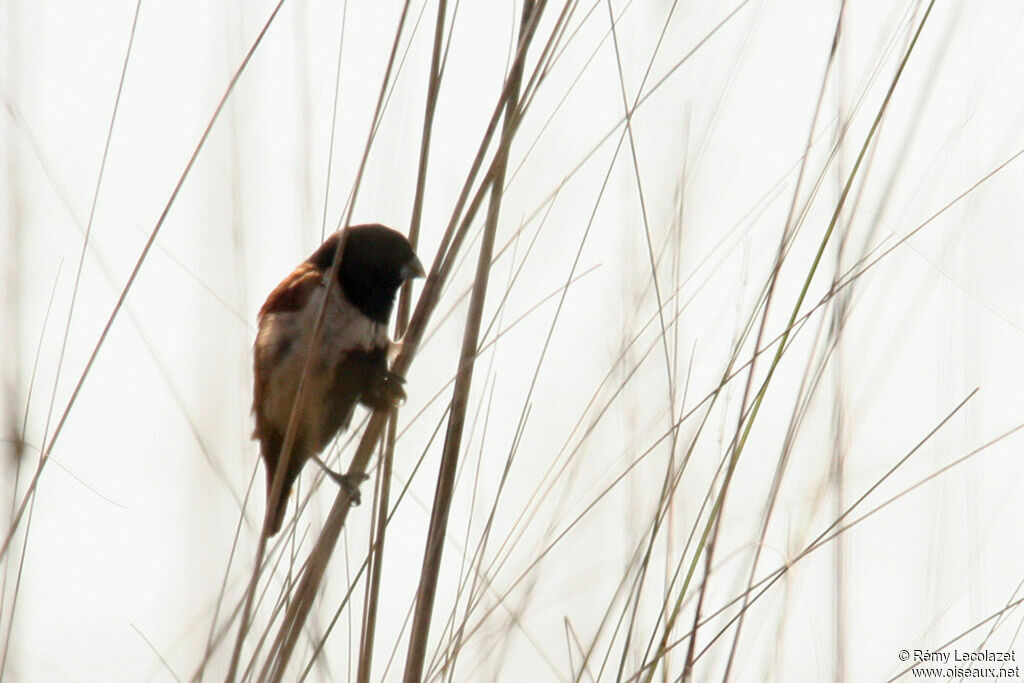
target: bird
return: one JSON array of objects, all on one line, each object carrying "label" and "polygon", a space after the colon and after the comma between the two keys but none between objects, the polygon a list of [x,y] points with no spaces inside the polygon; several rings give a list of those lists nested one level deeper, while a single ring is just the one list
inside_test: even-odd
[{"label": "bird", "polygon": [[[407,238],[399,232],[379,224],[367,224],[336,231],[270,293],[258,314],[258,329],[254,345],[253,438],[258,439],[267,477],[267,505],[263,531],[269,538],[281,529],[291,489],[307,460],[314,459],[349,493],[354,504],[358,504],[358,486],[366,475],[353,478],[329,470],[317,456],[350,423],[357,403],[374,410],[385,410],[405,400],[404,380],[390,371],[388,364],[389,339],[387,328],[397,291],[406,280],[424,276],[424,268]],[[282,452],[293,410],[296,414],[293,446],[287,458]],[[288,459],[279,496],[271,501],[275,474]],[[340,242],[344,246],[335,277],[327,281]],[[308,374],[303,383],[300,402],[296,405],[298,388],[310,354]],[[324,310],[319,336],[312,339],[322,305]]]}]

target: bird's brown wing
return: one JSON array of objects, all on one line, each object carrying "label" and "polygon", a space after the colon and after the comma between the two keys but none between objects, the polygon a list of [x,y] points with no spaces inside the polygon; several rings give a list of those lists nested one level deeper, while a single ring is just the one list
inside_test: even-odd
[{"label": "bird's brown wing", "polygon": [[295,311],[302,308],[323,279],[324,271],[313,263],[306,261],[301,264],[271,292],[264,303],[259,313],[260,320],[269,313]]},{"label": "bird's brown wing", "polygon": [[[264,319],[268,314],[295,311],[303,307],[320,284],[323,274],[320,269],[305,261],[274,289],[261,308],[258,315],[259,327],[262,332]],[[263,371],[273,366],[279,355],[287,352],[288,348],[270,348],[265,344],[260,344],[259,331],[254,349],[254,397],[252,411],[256,418],[256,427],[253,438],[261,438],[263,418],[260,410],[269,373]]]},{"label": "bird's brown wing", "polygon": [[[261,453],[266,465],[268,496],[284,440],[283,426],[271,424],[264,416],[262,407],[270,370],[289,349],[278,345],[260,343],[259,335],[254,350],[254,397],[252,410],[255,417],[254,438],[260,439]],[[271,314],[298,311],[305,305],[322,282],[323,271],[310,262],[304,262],[273,290],[259,312],[259,325],[262,332],[266,317]],[[301,457],[292,457],[277,505],[273,510],[268,509],[266,524],[271,535],[278,531],[282,523],[290,489],[304,462]],[[293,447],[293,453],[302,453],[305,445],[297,442]]]}]

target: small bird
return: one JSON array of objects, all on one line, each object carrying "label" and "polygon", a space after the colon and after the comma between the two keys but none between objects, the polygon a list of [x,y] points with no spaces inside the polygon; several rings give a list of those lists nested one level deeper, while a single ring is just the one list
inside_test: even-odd
[{"label": "small bird", "polygon": [[[267,507],[263,530],[269,538],[281,529],[291,488],[306,461],[317,456],[338,433],[349,426],[357,402],[375,410],[387,409],[404,399],[403,380],[388,369],[389,338],[386,330],[397,291],[406,280],[424,275],[424,268],[407,239],[397,231],[375,224],[348,228],[336,279],[326,282],[343,231],[333,234],[270,293],[258,314],[258,331],[254,347],[254,438],[259,440],[267,475]],[[282,452],[293,408],[296,412],[295,437],[277,504],[270,499],[274,476],[283,458]],[[358,501],[358,482],[328,469],[328,473]],[[312,354],[300,404],[296,405],[298,387],[307,362],[307,354]],[[324,298],[326,303],[319,336],[310,344]]]}]

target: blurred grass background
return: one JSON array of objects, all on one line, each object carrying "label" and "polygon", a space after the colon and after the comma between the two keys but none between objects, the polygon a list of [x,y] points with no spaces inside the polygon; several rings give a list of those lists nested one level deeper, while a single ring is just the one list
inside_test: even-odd
[{"label": "blurred grass background", "polygon": [[[899,649],[1014,649],[1019,620],[1020,435],[1022,370],[1021,250],[1022,8],[1011,2],[937,4],[919,3],[633,2],[547,4],[526,57],[526,79],[544,64],[511,144],[488,292],[425,666],[431,680],[677,680],[885,680],[906,670]],[[288,0],[270,23],[172,202],[172,193],[235,72],[275,8],[272,3],[3,3],[0,7],[2,357],[4,549],[2,560],[2,675],[12,680],[157,680],[224,677],[238,621],[232,619],[252,571],[263,510],[262,485],[242,507],[258,459],[249,416],[254,315],[269,290],[344,220],[403,9],[402,4]],[[478,214],[408,374],[409,401],[400,412],[370,680],[400,679],[484,219]],[[448,7],[418,250],[425,264],[434,259],[514,57],[522,5],[460,2]],[[409,229],[438,3],[410,3],[351,219]],[[348,521],[285,679],[346,680],[356,677],[366,578],[357,578],[374,514],[373,478]],[[271,602],[289,592],[336,495],[331,484],[315,488],[290,540],[275,551],[252,634],[271,625]],[[160,229],[101,345],[96,342],[156,226]],[[348,434],[329,454],[344,468],[354,449]],[[311,467],[294,499],[301,502],[315,484]],[[244,643],[243,663],[256,653],[256,634]],[[797,320],[775,365],[779,337]],[[230,634],[207,648],[210,632]]]}]

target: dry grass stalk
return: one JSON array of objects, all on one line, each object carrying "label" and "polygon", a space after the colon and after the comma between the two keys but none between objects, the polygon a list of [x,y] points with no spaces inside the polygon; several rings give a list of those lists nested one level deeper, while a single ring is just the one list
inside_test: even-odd
[{"label": "dry grass stalk", "polygon": [[[408,683],[413,683],[422,679],[438,578],[440,571],[448,520],[470,391],[478,349],[482,315],[485,303],[508,157],[507,153],[518,125],[517,108],[523,73],[522,62],[517,60],[509,76],[511,94],[507,101],[500,148],[505,150],[501,164],[494,173],[488,211],[481,242],[451,405],[451,409],[435,494],[408,649],[404,679]],[[525,43],[534,8],[529,0],[523,6],[520,43]]]},{"label": "dry grass stalk", "polygon": [[[512,81],[509,77],[506,82],[447,228],[403,340],[401,352],[394,362],[393,371],[401,376],[406,374],[440,296],[441,291],[454,265],[455,258],[484,199],[491,188],[498,170],[504,167],[508,154],[507,145],[499,145],[471,200],[466,204],[476,176],[482,164],[491,140],[512,93]],[[280,627],[260,676],[261,680],[280,680],[288,664],[347,516],[351,501],[344,490],[340,489],[320,535],[304,566]],[[365,474],[373,451],[382,435],[388,419],[388,413],[375,412],[368,422],[348,470],[349,474]],[[544,7],[544,2],[538,4],[517,48],[513,69],[521,68]]]},{"label": "dry grass stalk", "polygon": [[[378,612],[380,584],[388,516],[393,459],[396,440],[398,408],[392,410],[382,456],[376,523],[370,538],[370,576],[367,586],[360,640],[359,658],[356,680],[361,683],[369,682],[376,631],[376,616]],[[417,180],[408,237],[415,251],[418,243],[425,192],[433,124],[442,76],[441,62],[447,7],[447,0],[439,0],[437,12],[418,167]],[[406,282],[400,293],[396,318],[396,338],[401,339],[407,330],[411,308],[412,285]]]}]

